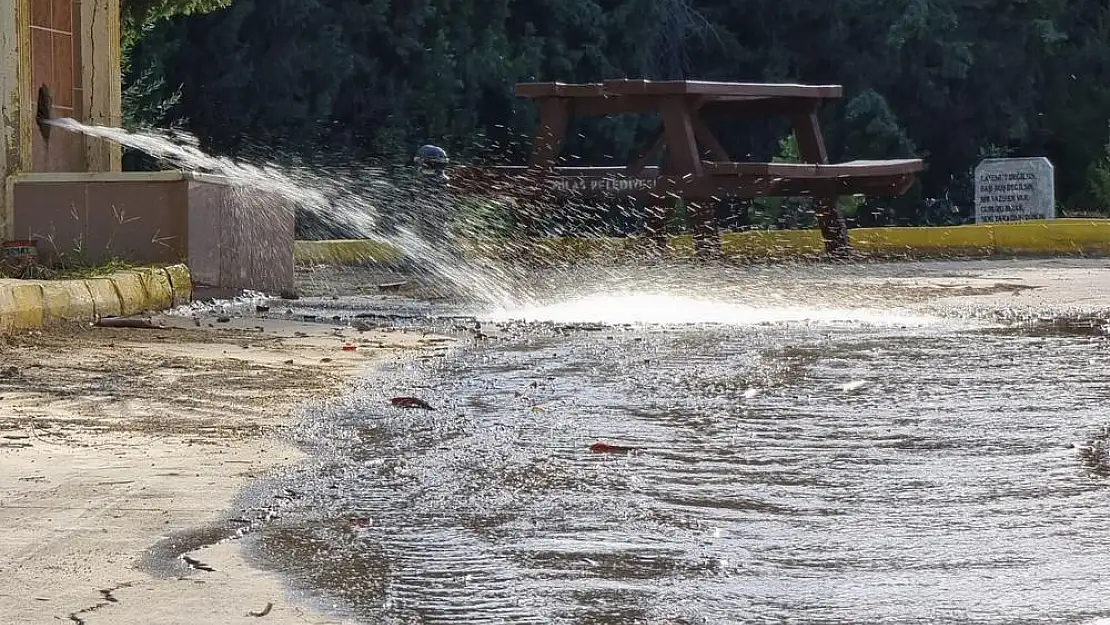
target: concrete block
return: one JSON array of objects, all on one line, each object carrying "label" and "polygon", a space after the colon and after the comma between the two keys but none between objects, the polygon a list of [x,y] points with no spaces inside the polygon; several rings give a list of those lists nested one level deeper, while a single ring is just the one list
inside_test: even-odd
[{"label": "concrete block", "polygon": [[45,319],[42,288],[40,284],[33,282],[25,282],[17,280],[0,280],[0,333],[9,334],[15,331],[42,328]]},{"label": "concrete block", "polygon": [[94,303],[94,317],[98,318],[121,315],[121,300],[115,284],[110,278],[85,279],[84,283],[89,291]]},{"label": "concrete block", "polygon": [[135,315],[151,309],[150,298],[143,280],[140,274],[136,272],[120,272],[109,278],[116,290],[120,301],[120,315],[125,316]]},{"label": "concrete block", "polygon": [[57,281],[49,281],[41,283],[43,305],[46,324],[63,321],[87,320],[95,318],[96,310],[94,299],[84,281],[74,280],[61,280]]},{"label": "concrete block", "polygon": [[166,267],[163,270],[167,275],[170,282],[172,295],[172,305],[177,306],[189,303],[192,298],[193,287],[191,275],[189,269],[186,265],[179,264]]}]

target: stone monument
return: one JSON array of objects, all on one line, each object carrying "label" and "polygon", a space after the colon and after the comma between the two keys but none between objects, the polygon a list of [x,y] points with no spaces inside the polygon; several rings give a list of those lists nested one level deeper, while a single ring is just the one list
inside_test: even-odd
[{"label": "stone monument", "polygon": [[975,223],[991,223],[1047,219],[1055,218],[1054,167],[1046,157],[1025,158],[985,159],[975,169]]}]

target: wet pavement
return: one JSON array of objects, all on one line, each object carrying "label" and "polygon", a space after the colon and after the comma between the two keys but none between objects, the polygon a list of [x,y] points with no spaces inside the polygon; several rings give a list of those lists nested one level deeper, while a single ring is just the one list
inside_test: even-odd
[{"label": "wet pavement", "polygon": [[[371,371],[339,406],[307,417],[294,437],[317,458],[278,481],[291,499],[280,514],[248,539],[259,564],[285,572],[308,599],[365,623],[1084,623],[1110,617],[1110,524],[1106,524],[1110,366],[1102,293],[1110,279],[1099,261],[1012,261],[1004,262],[646,269],[535,276],[551,297],[514,307],[485,307],[450,298],[422,300],[379,289],[395,277],[319,270],[319,284],[333,286],[270,312],[338,324],[387,323],[445,336],[442,350]],[[420,397],[436,410],[400,408],[389,401],[394,396]]]}]

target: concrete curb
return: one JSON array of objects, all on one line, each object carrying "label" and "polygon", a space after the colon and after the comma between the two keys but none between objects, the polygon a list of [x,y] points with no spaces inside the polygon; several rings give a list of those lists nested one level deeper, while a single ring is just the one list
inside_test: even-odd
[{"label": "concrete curb", "polygon": [[[915,257],[920,258],[965,255],[985,257],[1019,255],[1110,255],[1110,220],[1080,219],[1056,219],[1047,221],[965,225],[946,227],[894,227],[853,229],[849,231],[850,244],[857,255],[867,257]],[[722,234],[722,250],[727,257],[745,260],[772,260],[821,256],[825,247],[817,230],[767,230]],[[327,241],[297,241],[294,252],[295,262],[301,266],[321,263],[345,265],[393,261],[402,256],[402,251],[388,244],[367,240],[331,240]],[[600,260],[640,256],[645,240],[629,237],[625,238],[550,238],[539,241],[533,251],[536,256],[564,261]],[[679,257],[693,254],[693,239],[689,235],[672,237],[668,246]]]},{"label": "concrete curb", "polygon": [[365,239],[295,241],[294,260],[297,265],[307,265],[325,263],[345,265],[356,264],[363,262],[383,262],[396,261],[403,256],[402,250],[389,244]]},{"label": "concrete curb", "polygon": [[161,268],[149,268],[123,271],[102,278],[44,281],[6,279],[0,281],[0,335],[9,335],[15,332],[43,328],[62,322],[93,321],[103,317],[135,314],[148,311],[157,311],[190,302],[192,293],[192,285],[188,268],[184,264]]}]

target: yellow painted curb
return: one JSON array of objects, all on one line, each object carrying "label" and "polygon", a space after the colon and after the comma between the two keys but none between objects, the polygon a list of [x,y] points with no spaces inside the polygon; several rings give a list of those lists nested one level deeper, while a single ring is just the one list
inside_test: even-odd
[{"label": "yellow painted curb", "polygon": [[143,279],[135,272],[123,272],[114,275],[109,278],[117,292],[121,303],[121,315],[126,316],[134,315],[151,309],[150,300]]},{"label": "yellow painted curb", "polygon": [[40,283],[17,280],[0,280],[0,333],[7,334],[18,331],[40,328],[44,325],[45,315],[42,293],[42,288]]},{"label": "yellow painted curb", "polygon": [[[824,252],[825,246],[820,232],[813,230],[784,230],[780,231],[751,231],[740,233],[724,233],[721,238],[722,253],[727,257],[742,258],[765,258],[774,259],[804,256],[815,256]],[[691,238],[689,245],[691,252],[694,244]]]},{"label": "yellow painted curb", "polygon": [[110,278],[92,278],[84,281],[85,285],[92,297],[94,304],[94,318],[121,316],[121,303],[119,294],[114,284]]},{"label": "yellow painted curb", "polygon": [[898,254],[909,255],[931,253],[943,254],[966,253],[989,253],[996,248],[993,228],[983,226],[955,226],[927,228],[899,227],[856,229],[849,231],[849,240],[853,250],[863,254],[885,255]]},{"label": "yellow painted curb", "polygon": [[143,310],[163,310],[173,306],[173,288],[168,274],[160,268],[153,269],[138,269],[131,272],[137,276],[144,292],[146,306]]},{"label": "yellow painted curb", "polygon": [[163,268],[170,282],[172,298],[172,305],[177,306],[188,303],[191,299],[192,295],[192,286],[191,275],[187,266],[183,265],[174,265]]},{"label": "yellow painted curb", "polygon": [[46,319],[66,320],[71,319],[90,319],[95,318],[97,313],[94,299],[85,281],[81,280],[61,280],[57,281],[42,281],[40,285],[42,290],[42,298]]},{"label": "yellow painted curb", "polygon": [[1110,251],[1110,221],[1070,219],[1060,219],[1049,222],[1027,222],[1008,224],[1004,227],[994,226],[994,233],[996,249],[1003,250],[1007,253],[1056,253],[1079,254],[1103,254]]},{"label": "yellow painted curb", "polygon": [[[1040,255],[1110,255],[1110,219],[1054,219],[1056,220],[938,227],[893,227],[853,229],[849,231],[850,244],[857,255],[877,257],[984,256],[1036,254]],[[758,230],[722,234],[722,251],[726,257],[742,259],[778,259],[819,256],[824,253],[824,244],[817,230]],[[295,248],[295,261],[302,265],[320,262],[346,264],[399,259],[404,251],[382,243],[366,240],[335,240],[331,241],[297,241]],[[581,238],[559,237],[538,240],[531,252],[542,257],[565,262],[612,259],[635,253],[642,238]],[[668,244],[670,251],[681,256],[692,255],[693,243],[689,235],[670,237]],[[480,255],[494,256],[511,251],[494,243],[471,247],[471,251]]]},{"label": "yellow painted curb", "polygon": [[142,312],[167,308],[175,303],[186,303],[191,296],[192,288],[187,267],[179,265],[163,269],[143,269],[120,272],[107,277],[82,280],[35,281],[19,280],[0,280],[0,334],[40,328],[64,321],[90,321],[107,316],[130,315]]},{"label": "yellow painted curb", "polygon": [[[602,259],[613,259],[634,253],[637,240],[632,238],[583,239],[579,238],[547,238],[536,241],[533,253],[546,258],[554,258],[570,261],[586,261]],[[486,249],[496,256],[499,250],[487,246]]]},{"label": "yellow painted curb", "polygon": [[402,251],[396,247],[388,244],[370,240],[353,239],[348,240],[296,241],[294,251],[294,259],[297,264],[304,265],[323,263],[348,264],[357,264],[363,262],[382,262],[398,260],[403,256]]}]

